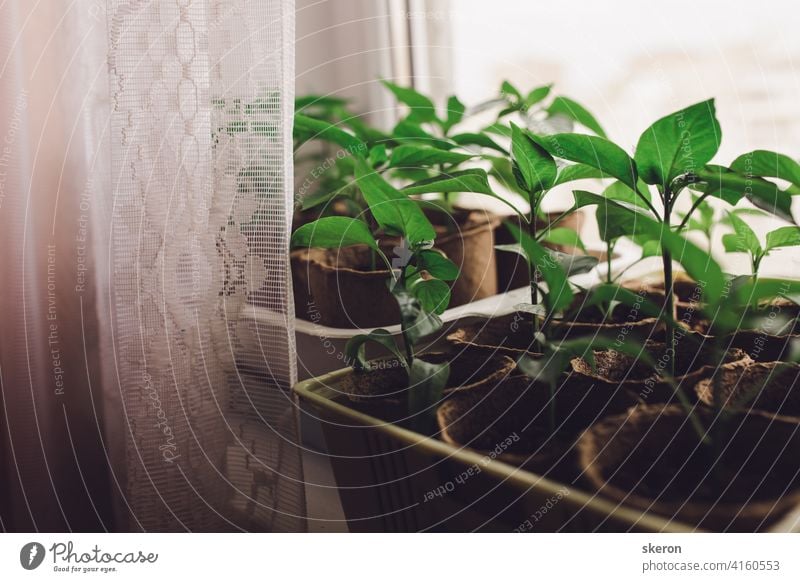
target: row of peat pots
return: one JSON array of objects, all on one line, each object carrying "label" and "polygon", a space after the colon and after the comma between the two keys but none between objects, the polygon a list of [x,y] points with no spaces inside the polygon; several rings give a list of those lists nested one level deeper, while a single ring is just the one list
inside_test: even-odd
[{"label": "row of peat pots", "polygon": [[[674,356],[667,353],[663,325],[621,304],[605,319],[591,309],[575,311],[575,320],[559,322],[554,332],[567,339],[599,333],[635,335],[651,361],[672,360],[679,392],[659,374],[636,357],[609,349],[594,351],[592,366],[583,358],[574,358],[556,384],[543,385],[521,372],[516,360],[529,349],[534,314],[522,312],[462,320],[435,344],[439,354],[428,354],[426,361],[450,361],[450,373],[442,398],[431,407],[429,425],[423,430],[406,418],[407,375],[398,361],[383,358],[366,370],[343,369],[300,382],[295,388],[303,413],[321,423],[350,531],[791,531],[800,527],[800,399],[796,388],[800,366],[788,362],[795,329],[773,335],[763,330],[743,330],[713,342],[693,300],[698,296],[690,280],[677,280],[675,317],[686,328],[675,337]],[[625,285],[653,301],[663,300],[663,290],[638,280]],[[796,309],[786,302],[770,306],[796,318]],[[711,344],[727,346],[722,365],[712,352]]]}]

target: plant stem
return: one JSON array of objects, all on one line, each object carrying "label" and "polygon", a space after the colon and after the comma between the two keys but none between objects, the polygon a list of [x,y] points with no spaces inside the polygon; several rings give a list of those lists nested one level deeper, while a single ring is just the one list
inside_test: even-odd
[{"label": "plant stem", "polygon": [[[671,252],[662,244],[662,255],[664,275],[665,301],[664,308],[671,319],[674,315],[674,299],[672,261],[672,257]],[[666,330],[667,348],[671,351],[672,355],[670,359],[670,374],[674,379],[676,370],[676,356],[675,333],[674,329],[671,325],[667,324]],[[669,189],[665,189],[664,196],[664,214],[663,221],[667,231],[670,227],[670,220],[671,208],[670,193]]]},{"label": "plant stem", "polygon": [[606,259],[607,265],[607,275],[606,279],[608,284],[613,284],[612,269],[612,257],[615,245],[615,242],[608,241],[607,244],[607,255]]},{"label": "plant stem", "polygon": [[[407,329],[404,321],[401,320],[401,332],[405,349],[407,366],[410,372],[413,362],[414,356],[412,343],[407,334]],[[406,273],[407,266],[402,266],[398,284],[402,284],[405,289]]]},{"label": "plant stem", "polygon": [[[530,193],[529,197],[531,209],[528,225],[528,233],[533,240],[536,240],[537,230],[536,218],[537,216],[537,203],[535,193]],[[535,266],[529,261],[529,277],[531,304],[536,306],[539,302],[539,296],[536,278],[537,274]],[[539,329],[539,322],[536,314],[532,314],[532,331],[531,346],[534,351],[538,351],[539,346],[537,336]]]}]

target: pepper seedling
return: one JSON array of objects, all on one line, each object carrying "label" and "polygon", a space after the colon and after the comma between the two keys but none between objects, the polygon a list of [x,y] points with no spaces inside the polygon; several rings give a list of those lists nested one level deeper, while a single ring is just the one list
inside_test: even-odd
[{"label": "pepper seedling", "polygon": [[296,229],[292,236],[292,247],[336,248],[363,244],[372,249],[388,269],[387,285],[399,308],[402,345],[385,328],[354,336],[347,344],[346,354],[356,370],[370,370],[365,354],[366,344],[371,342],[384,347],[396,356],[409,375],[408,410],[412,425],[422,429],[430,423],[430,407],[438,401],[449,374],[449,364],[426,362],[417,355],[415,349],[421,339],[437,331],[443,325],[439,315],[447,308],[450,298],[449,282],[457,278],[459,271],[455,264],[432,247],[436,232],[417,204],[393,187],[362,158],[357,158],[355,165],[356,181],[381,232],[402,238],[403,244],[396,249],[397,255],[391,261],[382,250],[376,235],[364,221],[348,217],[324,217]]},{"label": "pepper seedling", "polygon": [[[759,151],[740,156],[728,167],[710,164],[722,140],[713,99],[695,104],[660,119],[643,132],[632,158],[621,147],[602,137],[575,133],[556,134],[543,137],[533,136],[539,145],[553,156],[596,168],[608,177],[615,178],[631,190],[633,203],[619,203],[614,206],[605,206],[600,212],[614,211],[615,217],[603,216],[610,228],[617,230],[621,227],[615,221],[623,215],[627,219],[620,235],[637,235],[660,241],[667,310],[671,313],[674,308],[672,263],[677,249],[669,235],[684,229],[699,207],[710,195],[733,205],[746,198],[755,205],[776,215],[792,220],[790,209],[792,196],[800,192],[800,166],[789,158],[773,152]],[[681,193],[688,190],[701,192],[679,224],[675,225],[676,209]],[[767,177],[788,180],[792,185],[784,191]],[[708,277],[695,265],[697,282],[705,281]],[[715,285],[705,287],[706,297],[721,290]],[[674,334],[668,328],[668,344],[674,350]],[[654,203],[651,188],[656,191],[660,212]],[[690,255],[696,255],[698,250],[693,244]],[[648,218],[643,228],[641,218]]]},{"label": "pepper seedling", "polygon": [[772,252],[777,249],[796,246],[800,245],[800,226],[788,226],[780,227],[767,233],[765,245],[762,245],[758,237],[746,221],[741,218],[738,212],[733,211],[727,213],[727,221],[735,232],[723,235],[722,240],[726,253],[746,253],[750,259],[751,277],[756,281],[762,261]]}]

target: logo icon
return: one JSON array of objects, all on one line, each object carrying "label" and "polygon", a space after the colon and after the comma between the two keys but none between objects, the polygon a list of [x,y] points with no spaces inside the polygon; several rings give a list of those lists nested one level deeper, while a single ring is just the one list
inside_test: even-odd
[{"label": "logo icon", "polygon": [[20,562],[23,568],[27,570],[33,570],[40,566],[45,557],[45,549],[42,544],[35,542],[30,542],[23,546],[20,552]]}]

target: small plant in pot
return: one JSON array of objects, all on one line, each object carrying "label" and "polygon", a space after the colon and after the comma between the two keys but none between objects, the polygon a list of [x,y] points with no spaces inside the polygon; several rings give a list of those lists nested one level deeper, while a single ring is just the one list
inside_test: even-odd
[{"label": "small plant in pot", "polygon": [[[659,513],[701,528],[717,530],[754,531],[768,526],[800,501],[800,463],[795,455],[786,453],[800,443],[797,419],[781,418],[760,409],[779,400],[768,378],[773,371],[778,382],[797,377],[797,367],[785,363],[767,371],[763,365],[745,360],[732,367],[721,362],[727,348],[725,337],[744,319],[750,318],[741,306],[770,299],[781,282],[797,289],[798,282],[760,281],[734,281],[730,294],[704,306],[707,316],[715,322],[714,335],[706,338],[711,348],[705,357],[716,372],[694,385],[701,403],[693,406],[650,404],[638,407],[625,414],[606,418],[586,430],[579,443],[580,459],[587,482],[618,502]],[[787,390],[782,389],[780,396],[787,397]]]},{"label": "small plant in pot", "polygon": [[[799,191],[793,182],[800,174],[793,173],[781,154],[760,151],[742,155],[727,167],[710,164],[720,146],[721,130],[715,115],[714,100],[708,100],[688,107],[658,120],[643,132],[632,158],[621,147],[602,137],[579,134],[558,134],[544,137],[532,136],[543,149],[557,157],[593,167],[624,184],[631,192],[626,200],[612,200],[585,192],[580,195],[585,204],[598,203],[600,212],[598,219],[611,232],[626,236],[643,236],[660,241],[665,295],[665,311],[674,314],[673,259],[678,245],[685,245],[675,233],[682,231],[708,197],[714,197],[734,205],[744,198],[775,215],[790,219],[791,196]],[[683,193],[691,190],[700,193],[680,222],[676,221],[678,204]],[[690,261],[695,272],[688,272],[702,286],[705,276],[701,263]],[[793,186],[785,190],[766,178],[778,178],[791,181]],[[667,345],[674,347],[673,328],[667,327]],[[704,287],[705,295],[718,293],[722,290]],[[697,246],[691,245],[691,254],[699,256]]]},{"label": "small plant in pot", "polygon": [[[743,315],[738,325],[727,330],[731,345],[746,350],[752,358],[766,362],[779,360],[795,338],[797,319],[800,312],[792,281],[767,282],[761,287],[775,289],[774,297],[763,297],[761,302],[748,301],[737,303],[741,296],[731,291],[729,294],[734,302],[733,306]],[[724,234],[722,238],[724,248],[728,253],[745,254],[749,258],[750,274],[732,278],[728,285],[734,289],[749,281],[757,282],[761,279],[759,274],[763,260],[775,252],[800,245],[800,227],[792,225],[779,227],[767,233],[763,244],[745,218],[754,215],[762,217],[767,216],[762,211],[748,209],[737,209],[727,212],[725,223],[730,226],[733,232]],[[684,301],[678,304],[679,318],[694,329],[706,333],[723,334],[719,321],[715,323],[703,318],[697,301]]]},{"label": "small plant in pot", "polygon": [[[536,291],[537,305],[529,304],[519,307],[539,318],[540,325],[527,327],[528,351],[518,353],[518,372],[496,386],[464,392],[456,391],[438,409],[437,416],[443,439],[453,444],[483,450],[491,450],[493,442],[501,441],[504,435],[514,434],[518,437],[513,448],[502,456],[501,460],[522,466],[535,473],[568,481],[574,480],[579,473],[573,453],[576,440],[582,431],[604,416],[622,413],[638,402],[637,395],[620,383],[598,382],[594,376],[574,368],[574,361],[587,362],[587,370],[595,371],[595,352],[611,348],[640,362],[656,363],[642,345],[624,338],[597,335],[568,339],[550,335],[551,326],[561,312],[572,303],[573,295],[566,271],[553,259],[551,254],[526,232],[518,232],[520,253],[529,262]],[[635,304],[652,314],[659,314],[658,306],[627,290],[613,285],[606,285],[597,290],[597,295]]]},{"label": "small plant in pot", "polygon": [[[570,97],[552,95],[552,85],[536,87],[525,95],[508,82],[503,82],[500,97],[483,104],[484,108],[502,106],[494,123],[485,128],[483,132],[494,134],[511,142],[510,151],[491,152],[484,157],[492,163],[490,173],[505,189],[518,195],[527,202],[531,201],[530,185],[520,179],[518,157],[522,134],[520,128],[538,134],[550,134],[572,130],[576,124],[596,135],[605,137],[605,132],[595,116],[585,107]],[[553,249],[566,252],[587,252],[578,233],[581,227],[581,214],[573,211],[544,213],[541,203],[547,194],[547,190],[538,193],[536,207],[531,206],[526,219],[513,216],[506,219],[507,223],[527,229],[534,220],[534,228],[540,233],[537,239]],[[519,288],[525,284],[527,263],[520,256],[501,252],[498,257],[499,289],[508,290]],[[600,171],[589,166],[577,164],[570,167],[559,168],[557,178],[548,188],[553,188],[574,180],[604,177]],[[512,244],[516,242],[507,228],[497,230],[496,241],[500,245]],[[516,140],[518,152],[513,153]]]},{"label": "small plant in pot", "polygon": [[[375,253],[386,267],[384,284],[396,304],[401,326],[401,338],[395,338],[388,331],[379,328],[351,339],[346,348],[347,356],[357,373],[350,377],[343,390],[355,401],[364,403],[372,411],[376,406],[381,417],[408,422],[414,429],[429,432],[434,406],[446,388],[486,381],[508,372],[514,366],[513,361],[500,355],[480,361],[465,355],[455,359],[452,365],[444,354],[419,355],[416,349],[421,339],[438,331],[442,325],[439,315],[447,308],[450,298],[450,289],[446,282],[458,276],[458,267],[433,247],[434,229],[417,204],[393,188],[361,159],[356,162],[357,175],[381,232],[402,238],[403,244],[395,249],[397,255],[391,259],[382,251],[378,240],[364,221],[347,217],[323,217],[296,230],[292,237],[292,246],[340,249],[361,245]],[[375,344],[390,352],[395,359],[370,362],[366,356],[367,344]],[[398,404],[404,412],[398,417]]]},{"label": "small plant in pot", "polygon": [[[491,247],[493,235],[498,219],[489,212],[459,209],[451,203],[450,193],[471,192],[496,197],[489,184],[485,170],[477,167],[461,169],[462,164],[475,159],[475,154],[464,149],[470,142],[493,143],[490,138],[480,139],[482,134],[447,137],[447,132],[463,117],[464,109],[455,97],[450,99],[446,115],[439,119],[430,100],[412,89],[384,83],[409,109],[409,114],[387,135],[363,123],[353,124],[355,117],[343,114],[312,117],[298,113],[295,117],[295,134],[297,142],[318,141],[330,143],[340,149],[320,162],[300,189],[306,191],[311,189],[309,182],[320,182],[316,190],[302,195],[301,208],[304,218],[295,222],[299,227],[316,217],[342,215],[370,220],[371,211],[356,174],[356,158],[363,158],[372,170],[380,173],[392,184],[402,184],[401,191],[421,206],[436,230],[439,249],[460,266],[459,277],[451,284],[452,304],[458,305],[493,295],[497,292],[494,252]],[[358,279],[363,279],[365,287],[384,277],[385,273],[369,272],[373,264],[360,262],[352,253],[336,256],[333,263],[329,254],[313,251],[294,253],[292,260],[297,305],[308,304],[308,291],[314,291],[314,278],[327,280],[329,285],[337,284],[336,279],[345,279],[344,285],[358,285]],[[315,312],[324,326],[349,327],[361,325],[358,316],[353,320],[343,319],[332,306],[316,305]],[[395,309],[390,307],[384,310],[383,321],[366,314],[363,320],[384,325],[397,322]],[[381,242],[387,252],[400,241],[385,236]],[[440,200],[422,200],[419,196],[440,194]],[[382,304],[385,309],[389,303],[385,296]]]}]

